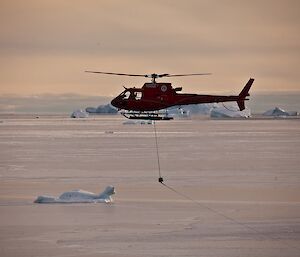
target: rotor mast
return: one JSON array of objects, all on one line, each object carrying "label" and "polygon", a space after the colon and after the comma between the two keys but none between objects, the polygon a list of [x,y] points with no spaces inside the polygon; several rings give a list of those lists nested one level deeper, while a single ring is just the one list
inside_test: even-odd
[{"label": "rotor mast", "polygon": [[156,82],[156,80],[154,79],[158,78],[158,75],[154,73],[152,74],[151,75],[152,79],[152,83],[155,84]]},{"label": "rotor mast", "polygon": [[158,75],[160,74],[152,73],[154,74],[146,75],[145,76],[145,77],[153,79],[151,81],[154,85],[156,82],[156,78],[163,77],[160,75],[164,75],[165,74]]}]

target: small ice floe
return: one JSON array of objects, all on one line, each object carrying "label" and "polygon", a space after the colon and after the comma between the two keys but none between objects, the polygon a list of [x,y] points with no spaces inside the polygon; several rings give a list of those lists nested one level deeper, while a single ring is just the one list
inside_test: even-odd
[{"label": "small ice floe", "polygon": [[123,122],[123,125],[149,125],[153,124],[153,121],[151,120],[134,120],[136,121],[131,120],[127,120]]},{"label": "small ice floe", "polygon": [[73,118],[86,118],[90,115],[85,111],[80,109],[81,110],[77,110],[72,113],[70,117]]},{"label": "small ice floe", "polygon": [[34,203],[109,203],[113,202],[112,195],[115,194],[115,190],[113,186],[107,186],[105,190],[101,193],[100,194],[96,194],[86,191],[81,190],[77,190],[69,191],[65,192],[58,197],[49,196],[45,195],[38,196]]},{"label": "small ice floe", "polygon": [[127,120],[123,122],[123,125],[135,125],[136,123],[136,121],[131,120]]}]

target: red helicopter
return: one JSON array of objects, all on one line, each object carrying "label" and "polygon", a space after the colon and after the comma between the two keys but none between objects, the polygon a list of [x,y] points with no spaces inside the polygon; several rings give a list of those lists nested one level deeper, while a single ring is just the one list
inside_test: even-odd
[{"label": "red helicopter", "polygon": [[93,71],[85,71],[90,73],[105,74],[111,75],[130,76],[152,78],[152,81],[144,84],[142,88],[128,88],[124,87],[125,89],[122,93],[111,101],[111,104],[119,110],[124,110],[126,111],[121,113],[127,118],[132,119],[166,120],[173,119],[166,114],[163,115],[157,111],[174,106],[180,106],[194,104],[226,102],[236,101],[241,111],[245,109],[244,100],[250,100],[245,97],[249,96],[249,92],[250,88],[255,80],[251,77],[242,90],[239,95],[232,95],[228,96],[224,95],[210,95],[188,94],[179,93],[182,89],[182,87],[173,88],[171,83],[160,82],[156,82],[156,78],[169,77],[191,76],[204,75],[210,75],[210,73],[182,74],[155,74],[145,75],[107,72]]}]

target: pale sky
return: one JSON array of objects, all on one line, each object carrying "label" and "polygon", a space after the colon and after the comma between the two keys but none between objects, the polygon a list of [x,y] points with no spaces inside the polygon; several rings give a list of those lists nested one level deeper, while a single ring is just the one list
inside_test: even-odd
[{"label": "pale sky", "polygon": [[114,72],[145,74],[150,73],[187,73],[212,72],[211,76],[177,78],[165,78],[160,81],[173,81],[175,86],[183,86],[185,92],[197,93],[206,92],[239,92],[250,76],[256,79],[253,90],[258,91],[291,91],[300,90],[299,78],[300,68],[300,1],[275,0],[269,1],[215,1],[187,0],[183,1],[167,0],[114,0],[19,0],[0,0],[0,95],[13,94],[29,95],[40,94],[76,94],[113,96],[121,92],[124,86],[141,86],[147,79],[140,78],[108,76],[84,73],[86,69]]}]

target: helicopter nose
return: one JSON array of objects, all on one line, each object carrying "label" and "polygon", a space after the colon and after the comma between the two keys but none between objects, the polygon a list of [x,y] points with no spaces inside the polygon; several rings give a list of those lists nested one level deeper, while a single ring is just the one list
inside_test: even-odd
[{"label": "helicopter nose", "polygon": [[121,107],[120,106],[120,101],[116,98],[115,98],[111,101],[111,105],[117,108]]},{"label": "helicopter nose", "polygon": [[116,103],[116,99],[114,98],[115,99],[111,100],[111,105],[115,107],[117,107]]}]

